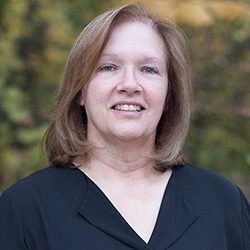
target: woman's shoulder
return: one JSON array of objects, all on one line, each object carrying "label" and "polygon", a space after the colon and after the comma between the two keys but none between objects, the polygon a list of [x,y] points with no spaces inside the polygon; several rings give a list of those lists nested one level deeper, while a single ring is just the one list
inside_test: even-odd
[{"label": "woman's shoulder", "polygon": [[30,190],[30,188],[35,188],[40,186],[41,185],[43,186],[47,184],[54,183],[55,180],[61,176],[62,176],[65,171],[65,168],[61,167],[57,167],[53,165],[51,165],[44,168],[37,170],[29,175],[19,180],[6,189],[5,192],[15,192],[19,190]]},{"label": "woman's shoulder", "polygon": [[39,197],[50,197],[54,195],[61,193],[67,196],[68,193],[76,189],[81,185],[81,189],[84,185],[84,177],[78,169],[73,169],[66,167],[61,167],[52,165],[45,168],[38,170],[30,175],[18,181],[3,192],[1,196],[3,197],[7,197],[14,200],[18,203],[22,203],[24,199],[29,200],[33,200]]},{"label": "woman's shoulder", "polygon": [[196,166],[186,164],[176,169],[175,178],[175,182],[181,192],[189,197],[191,193],[199,202],[203,201],[207,203],[209,202],[212,204],[221,204],[223,207],[227,205],[233,206],[236,205],[239,209],[243,200],[247,200],[241,189],[230,180],[226,177],[220,174],[214,172],[210,170]]},{"label": "woman's shoulder", "polygon": [[177,175],[180,180],[186,182],[190,182],[194,184],[195,185],[199,185],[201,189],[202,188],[216,188],[220,187],[221,188],[225,188],[231,190],[235,190],[236,186],[233,182],[226,177],[221,174],[215,172],[206,168],[201,168],[203,167],[196,166],[189,164],[185,164],[176,169]]}]

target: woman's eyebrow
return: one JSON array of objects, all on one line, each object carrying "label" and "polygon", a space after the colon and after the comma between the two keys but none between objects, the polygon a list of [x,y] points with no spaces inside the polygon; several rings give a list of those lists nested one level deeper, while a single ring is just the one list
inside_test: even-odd
[{"label": "woman's eyebrow", "polygon": [[118,58],[119,58],[119,56],[115,54],[111,53],[103,53],[101,57],[101,58],[106,57],[113,58],[111,57]]},{"label": "woman's eyebrow", "polygon": [[[163,63],[165,62],[161,59],[157,57],[145,56],[145,58],[142,54],[141,62],[142,61],[146,63]],[[109,53],[103,53],[101,57],[102,58],[110,58],[119,59],[119,56],[117,54]]]},{"label": "woman's eyebrow", "polygon": [[154,63],[163,63],[165,62],[161,59],[157,57],[148,57],[144,58],[144,61],[149,63],[153,62]]}]

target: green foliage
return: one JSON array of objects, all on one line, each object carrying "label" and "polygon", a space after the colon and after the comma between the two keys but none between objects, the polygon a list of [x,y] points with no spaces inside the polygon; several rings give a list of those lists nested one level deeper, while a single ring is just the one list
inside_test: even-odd
[{"label": "green foliage", "polygon": [[250,41],[249,19],[224,20],[218,18],[215,25],[209,27],[196,29],[189,26],[183,26],[190,39],[193,58],[195,98],[195,110],[192,124],[189,136],[185,148],[190,161],[196,164],[211,168],[228,176],[238,183],[250,196],[250,154],[249,147],[250,135],[249,131],[250,127],[250,91],[249,87],[250,61],[250,55],[249,51]]}]

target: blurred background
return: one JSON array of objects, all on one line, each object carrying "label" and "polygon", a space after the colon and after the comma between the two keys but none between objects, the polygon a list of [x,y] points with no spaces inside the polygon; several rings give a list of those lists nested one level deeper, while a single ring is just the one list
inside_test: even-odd
[{"label": "blurred background", "polygon": [[[250,24],[250,2],[242,0],[224,1],[154,0],[148,1],[143,1],[153,12],[176,22],[185,31],[191,50],[194,78],[194,111],[191,128],[184,148],[189,162],[220,173],[239,185],[250,199]],[[129,1],[95,0],[0,0],[0,192],[17,180],[48,164],[41,151],[41,140],[46,129],[53,100],[69,51],[74,41],[83,28],[94,16],[112,7]]]}]

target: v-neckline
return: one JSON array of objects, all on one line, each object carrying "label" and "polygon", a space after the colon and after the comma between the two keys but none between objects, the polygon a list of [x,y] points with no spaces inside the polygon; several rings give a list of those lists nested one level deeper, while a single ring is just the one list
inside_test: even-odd
[{"label": "v-neckline", "polygon": [[148,242],[143,239],[130,224],[117,208],[115,205],[105,193],[97,184],[94,180],[81,170],[79,168],[79,170],[85,177],[87,181],[91,185],[97,190],[99,191],[102,196],[106,198],[106,200],[115,211],[119,214],[121,218],[124,222],[136,235],[138,237],[142,240],[145,244],[150,245],[150,241],[154,233],[156,227],[158,223],[159,217],[160,211],[161,213],[162,205],[163,203],[166,198],[168,190],[169,183],[170,183],[172,178],[173,172],[173,170],[170,170],[171,172],[169,177],[167,181],[164,186],[163,194],[161,199],[159,207],[153,229],[149,238]]},{"label": "v-neckline", "polygon": [[[87,191],[79,209],[80,214],[92,224],[113,237],[133,247],[133,249],[157,249],[157,245],[159,245],[159,240],[166,246],[172,243],[188,226],[190,224],[197,218],[196,214],[192,213],[191,209],[177,192],[174,179],[176,174],[174,169],[165,188],[164,193],[162,198],[160,207],[154,227],[148,242],[144,241],[130,225],[105,194],[92,179],[87,176],[84,172],[78,169],[85,178],[87,185]],[[188,212],[190,216],[184,216],[183,221],[179,221],[180,225],[174,232],[168,232],[169,237],[165,237],[163,232],[169,225],[170,229],[175,223],[174,219],[168,216],[169,211],[176,212],[176,217],[183,215],[182,213]]]}]

